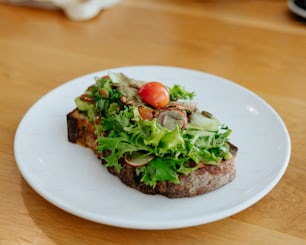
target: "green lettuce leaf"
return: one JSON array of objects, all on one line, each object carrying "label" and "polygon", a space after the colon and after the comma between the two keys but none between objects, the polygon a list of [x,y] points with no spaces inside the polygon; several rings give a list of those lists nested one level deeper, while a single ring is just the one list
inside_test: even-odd
[{"label": "green lettuce leaf", "polygon": [[171,101],[175,101],[180,99],[185,100],[190,99],[190,100],[194,97],[195,93],[193,92],[189,92],[187,91],[182,87],[178,85],[174,85],[173,87],[169,89],[170,99]]},{"label": "green lettuce leaf", "polygon": [[191,167],[185,167],[184,164],[187,159],[185,158],[179,159],[165,158],[159,157],[154,159],[148,164],[136,169],[136,175],[142,176],[141,181],[150,186],[154,188],[158,182],[170,181],[174,183],[179,183],[179,177],[178,173],[187,174],[195,170]]}]

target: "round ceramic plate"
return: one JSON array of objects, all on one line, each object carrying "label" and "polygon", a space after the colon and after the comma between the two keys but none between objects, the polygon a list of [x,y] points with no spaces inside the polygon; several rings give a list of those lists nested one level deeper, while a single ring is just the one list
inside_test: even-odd
[{"label": "round ceramic plate", "polygon": [[[56,206],[70,213],[89,220],[114,226],[139,229],[169,229],[193,226],[207,223],[228,217],[249,207],[266,195],[278,182],[286,170],[290,155],[290,140],[287,129],[279,116],[272,107],[254,93],[232,82],[216,76],[193,70],[171,67],[149,66],[136,66],[111,69],[94,73],[72,80],[53,90],[44,96],[31,107],[19,124],[15,137],[14,148],[16,160],[21,173],[30,186],[43,197]],[[179,84],[191,91],[195,91],[197,95],[195,99],[199,108],[211,112],[232,129],[231,142],[240,147],[236,161],[237,175],[233,182],[217,190],[197,197],[189,198],[169,199],[160,195],[147,195],[130,188],[121,183],[119,179],[110,174],[90,150],[68,142],[67,137],[66,114],[75,108],[74,98],[83,93],[86,88],[96,82],[93,77],[105,75],[110,71],[121,72],[132,78],[147,81],[158,80],[167,85]]]}]

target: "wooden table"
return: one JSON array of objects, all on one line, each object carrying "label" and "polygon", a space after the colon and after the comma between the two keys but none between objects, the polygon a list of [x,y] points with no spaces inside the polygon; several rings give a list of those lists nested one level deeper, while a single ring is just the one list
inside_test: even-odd
[{"label": "wooden table", "polygon": [[[0,4],[0,103],[1,107],[0,138],[0,244],[279,244],[306,244],[306,159],[305,155],[306,115],[306,23],[289,12],[285,0],[256,1],[188,0],[122,0],[119,4],[103,12],[97,17],[91,20],[82,22],[73,22],[67,19],[61,11],[51,11]],[[14,156],[13,148],[15,131],[22,117],[32,104],[50,90],[74,78],[88,73],[113,67],[147,64],[154,65],[166,65],[190,68],[215,74],[231,80],[253,91],[270,103],[284,120],[290,133],[292,146],[292,153],[288,169],[279,183],[268,195],[251,207],[231,217],[213,223],[182,229],[152,231],[117,228],[88,221],[67,213],[49,203],[34,191],[25,181],[18,170]]]}]

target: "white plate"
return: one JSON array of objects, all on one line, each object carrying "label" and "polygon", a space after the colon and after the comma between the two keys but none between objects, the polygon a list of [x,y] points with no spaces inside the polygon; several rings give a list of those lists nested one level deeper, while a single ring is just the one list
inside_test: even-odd
[{"label": "white plate", "polygon": [[[23,176],[33,189],[50,202],[60,208],[80,217],[100,223],[121,227],[141,229],[167,229],[193,226],[211,222],[230,216],[247,208],[255,203],[267,194],[278,182],[286,170],[290,155],[290,140],[287,129],[279,116],[269,105],[256,95],[248,90],[234,83],[219,77],[202,72],[186,69],[170,67],[150,66],[134,66],[117,68],[90,74],[73,80],[55,89],[44,96],[28,111],[20,123],[16,133],[14,147],[17,164]],[[124,73],[130,77],[147,81],[157,80],[169,85],[176,83],[183,85],[186,89],[197,92],[196,100],[199,107],[213,113],[223,122],[230,126],[233,130],[231,141],[239,147],[238,157],[236,161],[237,177],[232,183],[210,193],[192,198],[171,199],[158,195],[152,196],[141,193],[122,184],[120,180],[108,173],[90,150],[68,142],[66,128],[66,114],[75,107],[73,100],[79,95],[90,85],[94,83],[94,77],[104,75],[110,70]]]}]

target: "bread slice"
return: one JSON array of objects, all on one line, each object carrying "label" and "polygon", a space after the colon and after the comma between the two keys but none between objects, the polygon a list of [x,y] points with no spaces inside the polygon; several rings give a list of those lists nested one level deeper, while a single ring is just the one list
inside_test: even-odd
[{"label": "bread slice", "polygon": [[[169,181],[166,181],[162,183],[158,182],[154,188],[146,185],[140,181],[141,177],[136,174],[136,168],[125,163],[124,159],[119,160],[122,168],[119,174],[113,167],[107,168],[109,172],[118,177],[126,185],[147,194],[160,194],[172,198],[190,197],[206,193],[221,187],[232,181],[235,177],[236,172],[235,165],[235,159],[237,154],[238,148],[229,142],[232,158],[228,160],[224,160],[218,165],[198,164],[198,169],[187,175],[180,174],[179,177],[180,183],[176,184]],[[86,115],[79,111],[78,109],[75,109],[67,115],[68,139],[69,141],[89,148],[93,150],[97,157],[101,159],[102,153],[97,151],[95,129],[93,125],[89,120]],[[105,164],[104,159],[101,164]]]}]

